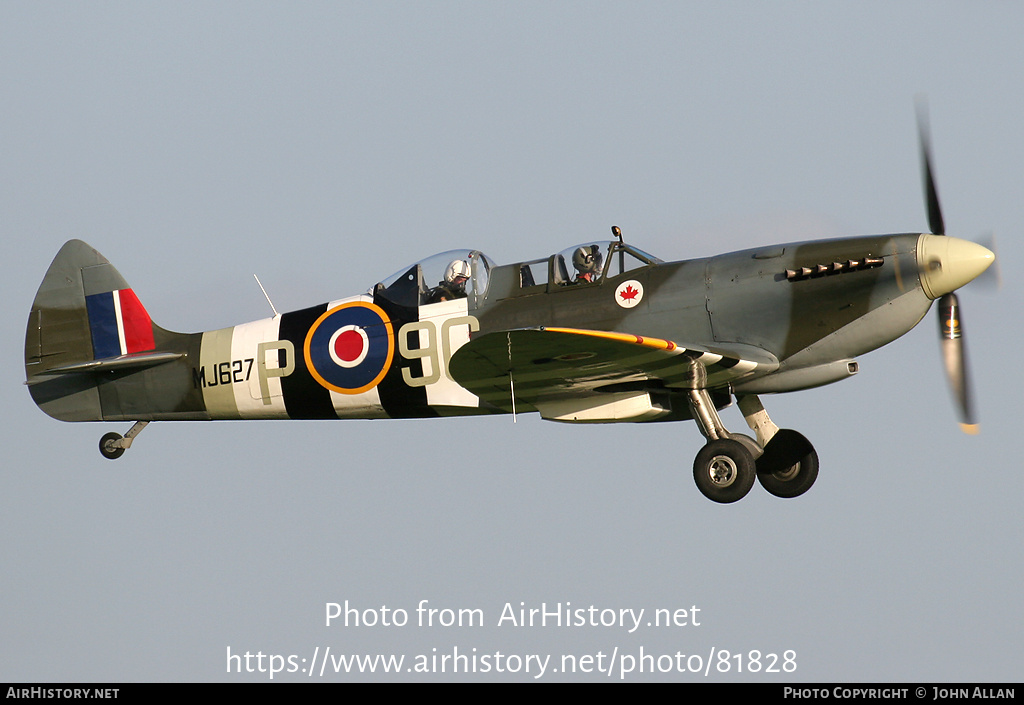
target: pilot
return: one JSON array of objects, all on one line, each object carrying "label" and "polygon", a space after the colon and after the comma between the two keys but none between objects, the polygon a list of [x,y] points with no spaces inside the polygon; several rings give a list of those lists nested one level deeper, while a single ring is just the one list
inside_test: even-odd
[{"label": "pilot", "polygon": [[457,259],[449,263],[445,271],[444,278],[437,286],[430,290],[427,299],[427,304],[467,297],[467,293],[465,287],[470,275],[470,267],[468,261]]},{"label": "pilot", "polygon": [[577,273],[573,283],[577,284],[594,282],[600,270],[601,262],[601,253],[598,245],[580,246],[575,251],[572,258],[574,268],[576,269]]}]

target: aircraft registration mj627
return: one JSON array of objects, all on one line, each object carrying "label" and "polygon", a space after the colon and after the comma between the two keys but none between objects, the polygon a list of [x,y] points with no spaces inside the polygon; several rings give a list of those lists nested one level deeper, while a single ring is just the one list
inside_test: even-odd
[{"label": "aircraft registration mj627", "polygon": [[[628,243],[616,227],[611,240],[585,243],[537,260],[497,265],[478,250],[449,251],[408,266],[362,294],[220,330],[189,334],[169,332],[155,324],[129,284],[101,254],[80,240],[67,241],[50,265],[32,305],[26,335],[26,374],[31,397],[46,414],[64,421],[135,421],[126,435],[107,433],[100,441],[100,453],[111,459],[121,456],[148,422],[164,420],[398,418],[537,412],[545,419],[572,423],[647,422],[693,419],[707,441],[693,463],[698,489],[713,502],[730,503],[745,497],[756,479],[772,495],[792,498],[808,491],[818,475],[818,454],[803,434],[774,425],[758,395],[802,390],[843,380],[858,372],[857,358],[911,331],[937,299],[944,358],[965,429],[974,429],[955,291],[978,276],[995,260],[992,252],[978,244],[946,236],[931,168],[926,124],[919,126],[930,233],[888,234],[774,245],[700,259],[666,262]],[[754,437],[726,430],[718,412],[735,398]]]}]

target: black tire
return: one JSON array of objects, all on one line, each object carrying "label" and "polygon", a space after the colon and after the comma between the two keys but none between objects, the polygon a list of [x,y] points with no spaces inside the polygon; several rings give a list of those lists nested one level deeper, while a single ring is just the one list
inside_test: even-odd
[{"label": "black tire", "polygon": [[762,487],[772,495],[782,498],[791,498],[799,496],[808,491],[817,478],[819,463],[817,454],[810,442],[801,433],[788,429],[782,429],[769,441],[764,453],[757,461],[757,476]]},{"label": "black tire", "polygon": [[756,465],[752,454],[742,443],[729,439],[719,439],[707,443],[698,454],[694,462],[694,480],[701,493],[710,500],[720,503],[731,503],[742,499],[749,491],[753,485],[756,473]]},{"label": "black tire", "polygon": [[106,458],[112,460],[120,458],[125,453],[125,448],[121,447],[108,447],[108,442],[113,442],[122,439],[122,435],[115,432],[111,432],[104,435],[100,440],[99,445],[99,449],[102,455]]}]

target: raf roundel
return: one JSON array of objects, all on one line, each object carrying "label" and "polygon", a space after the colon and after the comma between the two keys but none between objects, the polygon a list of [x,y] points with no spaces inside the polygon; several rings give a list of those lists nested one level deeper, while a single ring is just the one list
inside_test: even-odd
[{"label": "raf roundel", "polygon": [[643,297],[644,293],[642,284],[635,280],[627,280],[618,285],[614,294],[616,303],[623,308],[632,308],[639,304]]},{"label": "raf roundel", "polygon": [[381,381],[390,367],[394,353],[394,336],[391,323],[386,313],[373,303],[357,301],[339,305],[322,314],[310,328],[304,343],[304,356],[310,374],[325,388],[343,394],[357,394],[370,390]]}]

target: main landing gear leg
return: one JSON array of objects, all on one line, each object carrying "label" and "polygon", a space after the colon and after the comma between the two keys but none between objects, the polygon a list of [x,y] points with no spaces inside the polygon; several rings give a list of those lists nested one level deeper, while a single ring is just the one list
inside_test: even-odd
[{"label": "main landing gear leg", "polygon": [[757,477],[762,486],[770,493],[778,497],[791,498],[805,493],[815,482],[818,471],[818,457],[812,445],[802,434],[790,429],[780,429],[773,423],[756,395],[750,395],[737,398],[739,407],[748,425],[756,433],[758,443],[765,451],[756,461]]},{"label": "main landing gear leg", "polygon": [[120,434],[113,432],[105,434],[100,440],[99,445],[99,449],[101,453],[105,458],[113,460],[121,457],[127,449],[131,447],[133,441],[150,422],[148,421],[137,421],[123,437]]},{"label": "main landing gear leg", "polygon": [[689,403],[692,414],[699,428],[708,441],[698,454],[694,462],[694,479],[698,488],[707,498],[720,503],[731,503],[742,499],[752,487],[756,473],[756,458],[760,450],[751,439],[729,433],[720,419],[715,405],[706,388],[689,391]]}]

